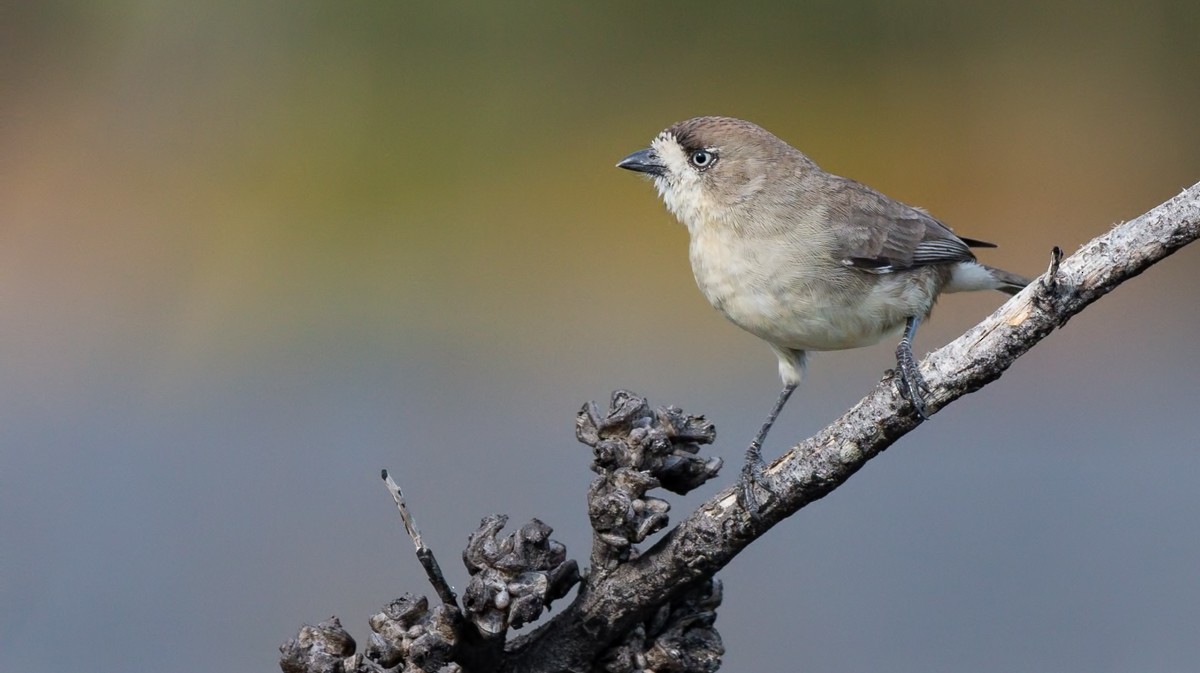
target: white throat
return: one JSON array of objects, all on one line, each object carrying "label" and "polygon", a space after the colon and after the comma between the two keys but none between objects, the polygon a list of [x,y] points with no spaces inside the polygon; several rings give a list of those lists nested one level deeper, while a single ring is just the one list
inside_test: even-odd
[{"label": "white throat", "polygon": [[691,166],[687,154],[674,136],[666,131],[657,136],[650,145],[665,168],[662,175],[655,176],[654,183],[660,197],[670,212],[693,233],[702,223],[716,215],[715,210],[717,206],[707,195],[703,186],[700,174]]}]

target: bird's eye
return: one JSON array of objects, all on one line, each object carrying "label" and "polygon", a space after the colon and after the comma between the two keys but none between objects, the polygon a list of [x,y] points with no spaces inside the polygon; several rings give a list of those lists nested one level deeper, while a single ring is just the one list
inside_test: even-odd
[{"label": "bird's eye", "polygon": [[691,152],[690,159],[691,163],[696,167],[700,169],[705,169],[711,166],[716,161],[716,155],[708,150],[701,149]]}]

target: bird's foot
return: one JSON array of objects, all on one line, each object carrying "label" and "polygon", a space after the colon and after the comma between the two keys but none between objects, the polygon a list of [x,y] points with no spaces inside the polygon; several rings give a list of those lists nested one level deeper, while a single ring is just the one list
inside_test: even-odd
[{"label": "bird's foot", "polygon": [[920,372],[910,347],[907,349],[902,342],[901,347],[897,349],[897,377],[900,393],[911,402],[916,413],[924,420],[928,421],[929,417],[924,399],[924,394],[930,392],[930,388]]},{"label": "bird's foot", "polygon": [[765,464],[761,456],[761,447],[755,442],[747,449],[745,460],[737,486],[737,492],[738,502],[749,515],[752,522],[758,522],[760,503],[755,489],[768,490],[765,486]]}]

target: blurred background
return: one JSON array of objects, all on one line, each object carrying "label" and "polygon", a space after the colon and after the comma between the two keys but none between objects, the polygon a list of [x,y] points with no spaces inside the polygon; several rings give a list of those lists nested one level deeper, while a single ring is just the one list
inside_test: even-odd
[{"label": "blurred background", "polygon": [[[644,181],[613,166],[672,122],[705,113],[756,120],[834,171],[930,210],[963,234],[1001,243],[984,261],[1033,276],[1045,269],[1053,244],[1069,250],[1200,180],[1200,5],[1190,1],[961,3],[823,0],[750,6],[715,3],[93,2],[50,0],[0,4],[0,671],[51,671],[82,660],[91,671],[276,670],[277,647],[303,624],[336,615],[365,643],[368,616],[402,592],[430,593],[378,473],[387,466],[402,484],[425,536],[460,591],[467,579],[457,557],[483,514],[544,518],[575,559],[587,559],[588,450],[573,440],[575,411],[619,386],[715,420],[720,454],[733,469],[779,388],[769,348],[719,318],[692,285],[685,236]],[[947,408],[830,496],[778,527],[721,573],[727,593],[717,624],[728,650],[724,671],[1184,671],[1200,660],[1200,487],[1196,289],[1200,248],[1190,248],[1118,289],[1022,359],[997,383]],[[894,344],[818,356],[766,448],[769,457],[827,424],[874,385],[893,361]],[[916,342],[921,355],[946,343],[1001,304],[996,293],[946,297]],[[732,473],[691,497],[674,499],[674,521],[730,482]]]}]

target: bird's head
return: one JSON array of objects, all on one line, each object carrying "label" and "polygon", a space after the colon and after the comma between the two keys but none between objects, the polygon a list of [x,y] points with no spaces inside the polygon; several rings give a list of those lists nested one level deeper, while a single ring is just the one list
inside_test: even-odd
[{"label": "bird's head", "polygon": [[710,116],[693,118],[673,125],[658,134],[649,147],[627,156],[616,166],[651,176],[660,195],[669,210],[692,231],[701,226],[726,220],[740,209],[765,206],[759,196],[772,182],[796,175],[796,170],[812,164],[806,157],[766,130],[752,123],[735,118]]}]

